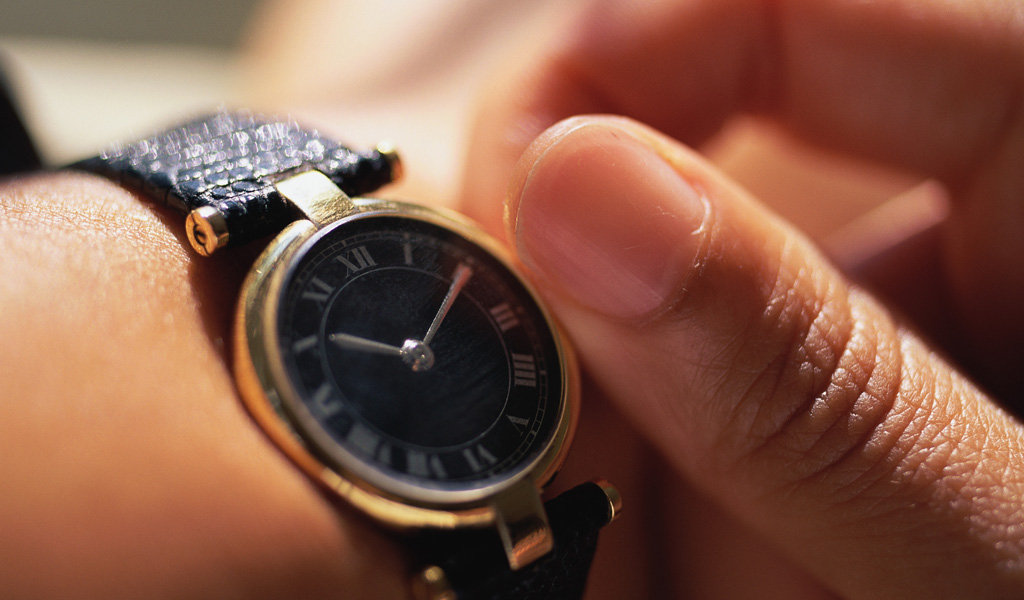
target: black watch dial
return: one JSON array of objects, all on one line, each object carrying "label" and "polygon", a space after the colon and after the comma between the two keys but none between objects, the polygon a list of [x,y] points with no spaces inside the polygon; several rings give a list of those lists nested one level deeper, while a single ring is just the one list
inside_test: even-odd
[{"label": "black watch dial", "polygon": [[279,307],[278,337],[285,368],[309,421],[325,435],[299,431],[326,460],[343,463],[351,458],[391,477],[438,489],[471,489],[508,477],[530,462],[550,439],[558,419],[563,385],[559,352],[544,316],[521,282],[495,257],[458,233],[425,221],[403,217],[377,216],[348,221],[315,241],[286,282]]}]

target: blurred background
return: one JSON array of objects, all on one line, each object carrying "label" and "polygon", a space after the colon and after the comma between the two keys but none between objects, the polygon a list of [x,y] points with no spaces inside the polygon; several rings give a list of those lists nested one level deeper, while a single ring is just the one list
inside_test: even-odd
[{"label": "blurred background", "polygon": [[[478,92],[488,79],[500,76],[502,64],[516,51],[543,43],[571,23],[571,16],[587,4],[586,0],[459,0],[371,2],[367,0],[242,0],[151,2],[124,0],[6,0],[0,7],[0,60],[46,163],[56,166],[92,154],[113,140],[135,138],[191,115],[224,105],[292,115],[354,145],[371,145],[388,138],[402,151],[408,177],[391,195],[450,205],[455,197]],[[703,150],[723,169],[828,248],[852,231],[877,230],[878,244],[885,244],[885,202],[895,196],[914,197],[916,179],[872,165],[834,156],[806,146],[751,118],[738,118]]]},{"label": "blurred background", "polygon": [[237,95],[236,52],[257,2],[253,0],[142,2],[130,0],[79,1],[71,0],[6,0],[0,8],[0,60],[39,148],[49,164],[59,164],[81,157],[115,138],[151,127],[161,115],[216,105]]},{"label": "blurred background", "polygon": [[205,47],[227,49],[235,47],[240,41],[244,27],[255,8],[258,0],[219,0],[215,2],[200,0],[177,0],[173,2],[148,2],[137,0],[78,1],[70,0],[8,0],[4,5],[0,33],[5,36],[23,36],[85,40],[99,40],[171,45],[196,45]]},{"label": "blurred background", "polygon": [[47,164],[60,165],[94,153],[114,140],[136,138],[195,114],[223,105],[291,115],[353,145],[373,145],[385,138],[399,146],[405,161],[407,177],[400,187],[433,202],[450,203],[457,182],[462,149],[477,90],[512,43],[528,44],[582,2],[451,0],[432,2],[393,0],[387,2],[316,0],[281,2],[251,0],[148,2],[125,0],[6,0],[0,7],[0,60],[34,140]]}]

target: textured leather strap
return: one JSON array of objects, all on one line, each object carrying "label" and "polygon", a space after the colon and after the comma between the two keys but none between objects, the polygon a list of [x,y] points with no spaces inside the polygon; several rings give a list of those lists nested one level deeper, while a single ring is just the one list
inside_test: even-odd
[{"label": "textured leather strap", "polygon": [[597,483],[589,482],[573,488],[544,504],[555,543],[554,551],[519,571],[511,571],[496,533],[491,531],[432,533],[420,539],[421,559],[441,567],[457,600],[570,600],[582,597],[600,531],[614,516],[608,496]]},{"label": "textured leather strap", "polygon": [[278,232],[296,217],[291,207],[276,191],[273,184],[293,173],[313,169],[321,171],[350,196],[366,194],[392,181],[393,162],[379,151],[356,152],[313,131],[303,129],[290,120],[271,120],[250,113],[221,111],[215,114],[198,118],[143,140],[127,145],[116,145],[96,157],[82,161],[72,166],[101,174],[142,192],[155,201],[186,214],[201,207],[213,207],[227,225],[228,245],[237,245]]}]

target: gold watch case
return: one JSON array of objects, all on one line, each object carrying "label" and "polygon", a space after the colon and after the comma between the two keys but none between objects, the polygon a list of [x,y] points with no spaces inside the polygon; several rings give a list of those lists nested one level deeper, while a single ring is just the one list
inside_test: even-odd
[{"label": "gold watch case", "polygon": [[[285,370],[277,339],[277,318],[281,294],[291,272],[318,237],[353,220],[392,215],[424,221],[456,232],[492,254],[515,275],[514,261],[502,245],[459,214],[406,203],[368,198],[349,199],[321,173],[312,170],[277,184],[278,190],[308,217],[291,223],[265,249],[244,281],[237,311],[234,338],[234,368],[241,396],[248,410],[276,445],[312,479],[382,524],[392,529],[496,527],[501,535],[511,566],[517,569],[549,551],[551,540],[539,494],[555,475],[568,452],[578,415],[579,381],[575,361],[559,329],[541,302],[537,302],[554,338],[560,360],[563,385],[554,432],[530,462],[508,478],[478,488],[455,490],[430,489],[372,474],[373,467],[353,456],[326,456],[307,440],[316,433],[300,432],[303,420],[289,408],[301,404]],[[537,295],[527,281],[516,275],[536,301]]]}]

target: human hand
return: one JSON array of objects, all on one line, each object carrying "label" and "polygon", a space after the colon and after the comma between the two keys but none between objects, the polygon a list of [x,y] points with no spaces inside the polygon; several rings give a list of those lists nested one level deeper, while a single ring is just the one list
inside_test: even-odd
[{"label": "human hand", "polygon": [[[494,231],[503,230],[533,274],[575,343],[592,385],[569,471],[592,475],[615,449],[650,442],[665,458],[665,470],[620,475],[628,512],[606,533],[589,589],[593,598],[615,589],[691,597],[826,597],[834,593],[850,598],[1019,597],[1024,591],[1021,505],[1024,477],[1021,424],[975,384],[997,392],[1010,409],[1021,410],[1012,377],[1024,356],[1024,264],[1024,168],[1024,107],[1016,90],[1024,83],[1019,9],[1007,3],[873,2],[709,2],[601,3],[564,39],[532,56],[518,76],[505,78],[484,104],[467,167],[463,208]],[[901,275],[872,282],[907,302],[888,307],[835,269],[810,243],[678,140],[696,145],[741,110],[756,112],[814,143],[924,173],[946,184],[953,198],[951,212],[925,262],[939,269],[938,290],[897,290]],[[693,526],[693,492],[673,481],[679,474],[714,501],[706,521],[720,520],[720,508],[780,554],[767,570]],[[892,310],[941,315],[943,348],[922,341]],[[704,551],[730,561],[709,576],[687,568]],[[618,112],[648,124],[615,117],[563,117],[596,112]],[[962,364],[957,369],[940,358],[947,351]],[[504,216],[497,201],[508,190]]]}]

